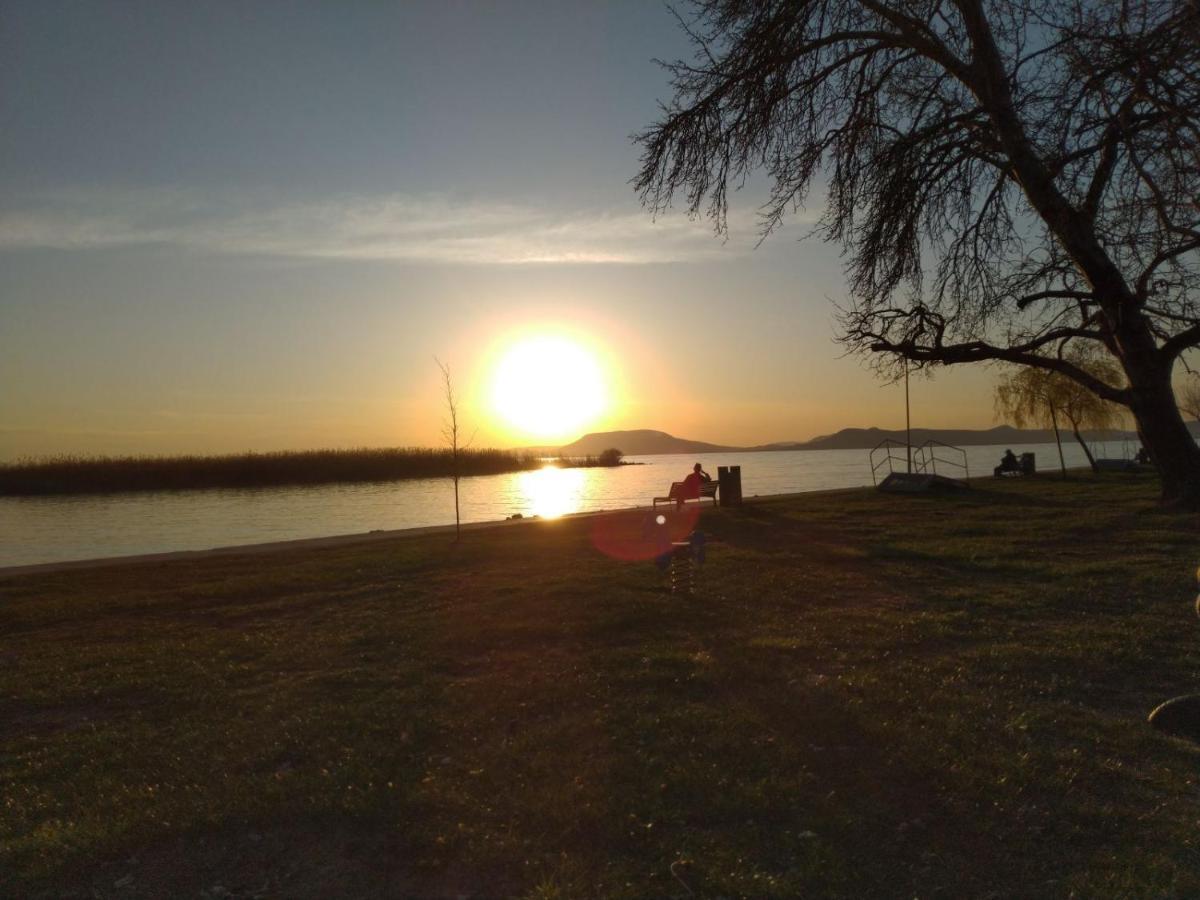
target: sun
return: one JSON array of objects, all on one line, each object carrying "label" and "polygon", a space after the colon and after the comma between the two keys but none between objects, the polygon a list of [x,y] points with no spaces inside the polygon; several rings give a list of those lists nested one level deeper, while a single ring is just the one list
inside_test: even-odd
[{"label": "sun", "polygon": [[549,441],[574,437],[599,417],[607,408],[609,400],[607,385],[601,365],[593,353],[576,340],[558,335],[543,335],[525,338],[507,348],[500,357],[491,376],[491,405],[496,415],[513,431],[523,437]]}]

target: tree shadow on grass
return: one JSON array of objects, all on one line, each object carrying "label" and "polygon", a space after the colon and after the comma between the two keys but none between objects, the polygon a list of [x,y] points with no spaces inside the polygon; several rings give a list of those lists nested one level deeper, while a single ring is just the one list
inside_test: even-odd
[{"label": "tree shadow on grass", "polygon": [[405,826],[420,817],[420,810],[397,807],[367,815],[329,811],[297,815],[282,821],[277,818],[233,822],[197,828],[139,846],[134,853],[83,867],[48,884],[47,897],[77,891],[80,896],[111,896],[115,885],[121,897],[164,897],[168,896],[325,898],[338,896],[458,898],[509,895],[517,886],[505,872],[450,864],[431,864],[421,840],[414,841]]},{"label": "tree shadow on grass", "polygon": [[[608,724],[617,757],[610,767],[621,788],[610,792],[608,851],[636,861],[639,868],[664,874],[672,860],[686,860],[688,885],[700,896],[769,893],[784,896],[815,892],[824,896],[884,896],[951,889],[979,894],[992,885],[1010,850],[997,845],[989,822],[964,816],[964,799],[956,794],[954,776],[921,761],[920,749],[896,744],[897,729],[871,719],[887,710],[863,705],[833,681],[814,683],[804,680],[805,661],[739,657],[722,669],[715,673],[706,698],[685,680],[657,679],[647,707],[632,706],[609,713]],[[921,851],[936,846],[936,859]]]}]

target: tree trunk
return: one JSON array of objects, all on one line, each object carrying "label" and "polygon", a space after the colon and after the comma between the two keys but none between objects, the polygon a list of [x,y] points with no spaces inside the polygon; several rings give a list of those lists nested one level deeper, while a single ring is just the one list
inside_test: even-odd
[{"label": "tree trunk", "polygon": [[1067,473],[1060,435],[1055,408],[1053,404],[1048,404],[1060,459],[1060,465],[1063,479],[1066,479]]},{"label": "tree trunk", "polygon": [[1162,477],[1162,501],[1200,509],[1200,451],[1186,426],[1176,403],[1170,380],[1170,366],[1140,364],[1126,358],[1123,362],[1130,385],[1130,407],[1143,443]]},{"label": "tree trunk", "polygon": [[1072,428],[1075,438],[1082,448],[1093,472],[1097,474],[1099,470],[1095,460],[1089,448],[1081,435],[1076,423],[1072,422]]},{"label": "tree trunk", "polygon": [[453,478],[454,488],[455,516],[456,531],[455,540],[458,541],[461,537],[461,530],[459,506],[459,480],[457,458],[455,461],[455,473]]}]

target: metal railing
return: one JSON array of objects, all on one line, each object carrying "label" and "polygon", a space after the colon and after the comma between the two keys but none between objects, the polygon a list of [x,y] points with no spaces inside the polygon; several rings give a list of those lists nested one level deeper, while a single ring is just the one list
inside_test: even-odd
[{"label": "metal railing", "polygon": [[923,474],[939,474],[936,467],[940,463],[944,468],[948,467],[954,470],[961,470],[963,479],[969,479],[969,471],[966,450],[934,440],[928,440],[917,449],[914,459],[914,470]]},{"label": "metal railing", "polygon": [[930,439],[917,448],[892,439],[884,439],[871,450],[870,457],[873,484],[878,486],[880,470],[886,465],[889,473],[909,471],[909,461],[911,452],[911,473],[916,474],[938,474],[939,465],[954,472],[954,476],[969,480],[969,471],[966,451],[961,448]]},{"label": "metal railing", "polygon": [[[884,439],[870,451],[870,457],[873,485],[878,486],[878,471],[884,464],[888,465],[889,474],[894,473],[896,469],[893,463],[901,464],[900,471],[908,472],[910,453],[913,449],[907,444],[890,439]],[[914,455],[912,463],[915,471],[916,459]]]}]

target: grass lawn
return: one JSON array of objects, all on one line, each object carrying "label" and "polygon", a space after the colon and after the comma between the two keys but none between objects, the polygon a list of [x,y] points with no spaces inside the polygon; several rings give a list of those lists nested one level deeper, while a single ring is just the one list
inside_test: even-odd
[{"label": "grass lawn", "polygon": [[1166,697],[1200,689],[1200,626],[1191,607],[1200,552],[1200,517],[1156,509],[1157,482],[1149,476],[984,481],[964,496],[888,496],[865,490],[752,502],[740,510],[704,510],[710,552],[695,597],[672,596],[652,563],[619,561],[595,549],[604,518],[524,523],[465,533],[460,545],[442,533],[312,551],[90,569],[0,578],[0,896],[192,897],[489,896],[1197,897],[1200,888],[1200,747],[1156,733],[1144,723],[1147,712]]}]

